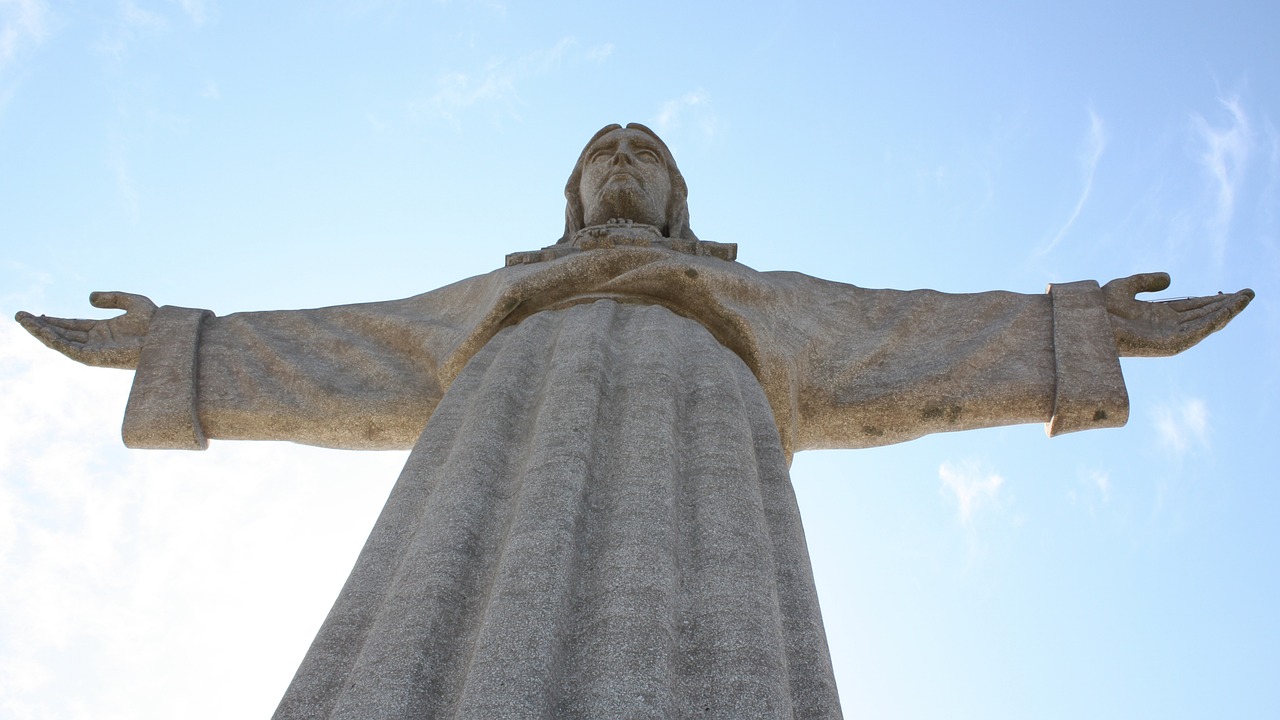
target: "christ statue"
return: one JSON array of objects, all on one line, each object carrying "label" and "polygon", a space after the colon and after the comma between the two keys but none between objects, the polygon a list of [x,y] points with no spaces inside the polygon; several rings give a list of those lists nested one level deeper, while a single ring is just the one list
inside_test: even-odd
[{"label": "christ statue", "polygon": [[690,228],[685,183],[667,146],[644,125],[606,126],[589,141],[568,178],[565,232],[556,245],[509,255],[505,267],[407,299],[292,311],[215,314],[114,291],[90,295],[93,306],[126,311],[107,321],[17,315],[17,321],[48,346],[85,364],[137,369],[122,428],[129,447],[204,449],[208,439],[284,440],[336,448],[413,450],[347,581],[276,711],[276,719],[541,718],[836,718],[841,712],[801,522],[788,471],[794,452],[822,448],[861,448],[905,441],[930,433],[1032,422],[1046,422],[1049,435],[1125,424],[1128,402],[1118,357],[1176,355],[1224,326],[1254,297],[1251,291],[1159,302],[1139,301],[1135,295],[1168,287],[1164,273],[1052,285],[1044,295],[871,290],[791,272],[759,272],[736,262],[736,245],[700,241]]}]

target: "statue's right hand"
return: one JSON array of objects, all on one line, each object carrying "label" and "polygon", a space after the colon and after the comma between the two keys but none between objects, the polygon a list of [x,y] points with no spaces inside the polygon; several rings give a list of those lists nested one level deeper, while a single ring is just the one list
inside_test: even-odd
[{"label": "statue's right hand", "polygon": [[141,295],[119,292],[92,292],[89,301],[94,307],[125,310],[124,314],[106,320],[70,319],[34,315],[20,311],[14,317],[25,329],[47,346],[79,362],[93,366],[132,369],[137,367],[142,347],[157,307],[150,299]]}]

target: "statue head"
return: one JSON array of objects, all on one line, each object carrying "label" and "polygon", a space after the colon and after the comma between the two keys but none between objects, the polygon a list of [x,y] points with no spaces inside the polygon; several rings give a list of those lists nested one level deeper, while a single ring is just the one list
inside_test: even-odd
[{"label": "statue head", "polygon": [[623,219],[658,227],[665,237],[697,240],[689,226],[687,199],[687,186],[667,146],[652,130],[638,123],[630,123],[625,128],[615,123],[604,127],[593,136],[580,155],[566,186],[565,193],[567,202],[565,233],[559,242],[567,242],[579,229],[616,219]]}]

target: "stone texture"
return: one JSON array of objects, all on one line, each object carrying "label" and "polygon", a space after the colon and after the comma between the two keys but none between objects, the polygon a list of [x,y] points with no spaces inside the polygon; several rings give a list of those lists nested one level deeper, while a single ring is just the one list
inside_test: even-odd
[{"label": "stone texture", "polygon": [[[136,437],[173,438],[172,447],[192,447],[192,437],[284,439],[339,447],[414,447],[413,453],[348,582],[282,703],[276,717],[393,718],[424,717],[837,717],[839,712],[802,530],[787,476],[790,453],[803,448],[876,446],[931,432],[1051,419],[1054,409],[1079,411],[1067,427],[1104,426],[1125,418],[1125,400],[1115,357],[1061,361],[1054,328],[1070,329],[1071,342],[1095,346],[1110,337],[1105,315],[1072,293],[951,295],[929,291],[868,290],[793,273],[761,273],[736,263],[659,247],[621,246],[509,267],[406,300],[307,310],[211,316],[203,311],[166,307],[156,312],[166,328],[145,345],[125,423]],[[176,398],[194,399],[192,407],[174,408]]]},{"label": "stone texture", "polygon": [[[157,316],[188,316],[144,345],[144,358],[165,356],[165,363],[141,363],[125,421],[133,436],[176,439],[170,447],[192,447],[188,437],[289,440],[322,446],[369,449],[411,448],[436,406],[469,359],[502,330],[539,313],[602,300],[658,305],[698,322],[753,370],[769,403],[786,454],[805,449],[871,447],[910,439],[927,433],[1052,420],[1055,407],[1078,416],[1055,421],[1076,428],[1117,426],[1128,414],[1115,352],[1089,363],[1078,348],[1104,346],[1111,334],[1104,314],[1086,302],[1054,302],[1060,294],[1030,295],[1002,292],[971,294],[865,289],[788,272],[758,272],[740,264],[658,248],[620,247],[570,255],[555,261],[508,267],[404,300],[316,309],[210,316],[206,311],[163,307]],[[174,368],[197,368],[199,389],[170,383],[188,378]],[[1055,348],[1054,330],[1070,328],[1070,344]],[[194,408],[174,409],[176,400],[198,398]],[[168,349],[152,354],[153,342]],[[192,356],[174,357],[184,347]]]},{"label": "stone texture", "polygon": [[358,563],[275,717],[280,718],[537,718],[678,717],[745,718],[834,717],[838,704],[800,522],[775,427],[759,385],[741,360],[697,324],[658,306],[600,302],[540,313],[499,333],[467,365],[432,416]]},{"label": "stone texture", "polygon": [[122,432],[128,446],[203,449],[207,438],[285,440],[333,447],[414,449],[340,596],[277,710],[276,718],[598,718],[602,717],[829,718],[841,714],[801,526],[787,471],[793,452],[815,448],[859,448],[904,441],[927,433],[1044,421],[1050,434],[1123,424],[1129,411],[1117,355],[1177,353],[1223,326],[1251,300],[1252,292],[1156,304],[1133,296],[1168,285],[1163,274],[1051,286],[1048,295],[870,290],[787,272],[757,272],[734,261],[737,245],[700,241],[689,227],[687,188],[666,146],[647,127],[605,127],[586,146],[567,183],[565,233],[554,246],[510,255],[504,268],[404,300],[305,310],[215,316],[207,311],[154,304],[128,292],[94,294],[93,304],[127,311],[104,322],[18,314],[18,321],[48,345],[86,364],[138,368]]}]

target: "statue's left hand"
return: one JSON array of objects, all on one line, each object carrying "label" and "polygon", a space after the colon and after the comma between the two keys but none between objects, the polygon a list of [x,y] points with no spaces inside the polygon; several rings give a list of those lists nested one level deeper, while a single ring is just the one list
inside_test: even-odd
[{"label": "statue's left hand", "polygon": [[157,307],[150,299],[141,295],[119,292],[95,292],[90,294],[90,302],[94,307],[125,310],[125,314],[104,320],[72,319],[32,315],[26,312],[18,312],[15,318],[25,329],[47,346],[79,362],[93,366],[132,369],[137,367],[142,347]]},{"label": "statue's left hand", "polygon": [[1135,299],[1138,293],[1165,290],[1171,282],[1168,273],[1144,273],[1114,280],[1101,287],[1120,356],[1168,357],[1192,347],[1210,334],[1219,330],[1248,305],[1255,295],[1251,289],[1244,289],[1234,293],[1165,301],[1142,301]]}]

